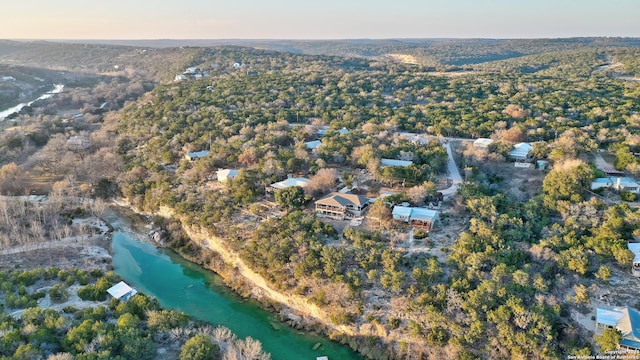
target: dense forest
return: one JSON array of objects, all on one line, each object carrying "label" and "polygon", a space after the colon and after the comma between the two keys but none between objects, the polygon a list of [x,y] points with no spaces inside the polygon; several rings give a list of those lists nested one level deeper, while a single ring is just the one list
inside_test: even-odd
[{"label": "dense forest", "polygon": [[[118,88],[108,99],[120,98],[112,113],[95,112],[82,130],[92,134],[93,147],[81,152],[59,145],[76,130],[40,113],[50,137],[31,150],[37,155],[32,169],[75,168],[76,178],[86,182],[86,195],[124,197],[139,210],[156,215],[155,221],[172,235],[168,246],[234,279],[233,266],[208,255],[187,233],[213,237],[278,291],[322,310],[325,332],[373,359],[436,357],[457,358],[559,358],[568,355],[590,355],[612,347],[606,338],[595,339],[576,321],[576,314],[586,314],[602,288],[612,291],[627,277],[633,256],[626,244],[640,238],[640,217],[632,193],[591,192],[591,180],[604,174],[593,165],[595,155],[607,157],[616,169],[631,177],[640,174],[640,90],[637,39],[565,39],[561,40],[418,40],[242,43],[263,49],[230,46],[170,48],[95,44],[45,44],[54,61],[32,56],[38,44],[6,43],[0,60],[30,59],[28,64],[97,72],[112,77],[111,85]],[[452,143],[457,162],[467,175],[456,196],[443,201],[440,229],[410,232],[427,251],[401,245],[411,230],[391,221],[391,208],[399,203],[425,207],[438,202],[438,192],[447,186],[447,152],[442,143]],[[347,226],[315,216],[312,202],[339,188],[339,183],[378,201],[371,204],[364,226]],[[551,170],[531,170],[529,178],[515,185],[516,171],[507,160],[514,143],[531,142],[533,159],[551,162]],[[269,185],[289,177],[310,177],[310,186],[273,191]],[[101,91],[73,89],[98,105],[108,88],[105,78],[97,78]],[[189,66],[207,73],[203,78],[170,81]],[[495,141],[487,150],[474,149],[466,139],[489,137]],[[237,177],[224,182],[216,181],[217,169],[238,169]],[[637,306],[634,295],[625,293],[612,300],[616,305]],[[412,161],[410,166],[383,166],[382,159]],[[207,150],[207,156],[193,161],[184,158],[188,153]],[[89,158],[109,171],[91,173]],[[34,117],[20,114],[15,121],[33,125]],[[73,155],[80,167],[60,160]],[[306,143],[316,140],[321,144],[312,150]],[[14,139],[16,151],[27,146]],[[8,160],[21,159],[18,154],[6,154]],[[383,199],[383,189],[394,194]]]}]

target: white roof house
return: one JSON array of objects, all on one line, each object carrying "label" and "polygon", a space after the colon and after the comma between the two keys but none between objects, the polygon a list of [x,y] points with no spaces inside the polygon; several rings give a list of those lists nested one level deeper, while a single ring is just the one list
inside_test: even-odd
[{"label": "white roof house", "polygon": [[401,221],[415,225],[421,227],[431,228],[438,219],[439,211],[423,208],[400,206],[394,206],[392,213],[393,220]]},{"label": "white roof house", "polygon": [[81,150],[85,150],[91,147],[91,144],[88,138],[84,136],[71,136],[66,142],[66,147],[70,150],[78,151]]},{"label": "white roof house", "polygon": [[632,192],[637,194],[640,193],[640,184],[633,179],[628,177],[618,177],[614,186],[618,191],[627,191]]},{"label": "white roof house", "polygon": [[137,290],[133,289],[127,284],[123,280],[107,290],[108,293],[115,298],[121,300],[127,300],[137,294]]},{"label": "white roof house", "polygon": [[396,134],[400,137],[415,144],[425,145],[432,141],[434,139],[432,136],[406,132],[397,132]]},{"label": "white roof house", "polygon": [[392,159],[381,159],[381,166],[385,167],[386,166],[397,166],[406,167],[411,165],[414,163],[411,161],[400,160]]},{"label": "white roof house", "polygon": [[640,312],[630,307],[615,307],[610,309],[600,308],[596,308],[596,334],[600,334],[608,328],[614,328],[620,331],[622,335],[622,339],[620,342],[620,347],[630,349],[640,349]]},{"label": "white roof house", "polygon": [[208,150],[202,150],[204,151],[195,152],[191,152],[187,153],[186,158],[187,160],[191,160],[191,161],[208,156],[209,152]]},{"label": "white roof house", "polygon": [[271,188],[278,189],[278,190],[283,189],[290,187],[295,186],[305,187],[310,181],[309,179],[305,178],[295,178],[291,177],[282,181],[271,184]]},{"label": "white roof house", "polygon": [[187,76],[183,74],[179,74],[175,76],[174,81],[179,82],[177,81],[187,80]]},{"label": "white roof house", "polygon": [[307,149],[312,150],[316,149],[322,144],[321,140],[316,140],[314,141],[306,142],[304,143],[307,148]]},{"label": "white roof house", "polygon": [[533,146],[528,143],[521,143],[514,145],[514,149],[509,153],[509,157],[514,160],[518,160],[525,161],[529,159],[529,155],[532,150],[533,150]]},{"label": "white roof house", "polygon": [[494,140],[487,138],[479,138],[475,140],[473,144],[475,148],[482,149],[488,149],[488,147],[492,142],[493,144]]},{"label": "white roof house", "polygon": [[606,178],[598,178],[592,181],[591,185],[591,189],[594,190],[601,188],[612,188],[618,191],[627,191],[632,192],[637,194],[640,193],[640,184],[633,179],[628,177],[610,177]]},{"label": "white roof house", "polygon": [[216,173],[218,182],[225,182],[234,178],[238,175],[239,171],[234,169],[219,169]]},{"label": "white roof house", "polygon": [[2,76],[2,81],[15,81],[16,79],[12,76]]}]

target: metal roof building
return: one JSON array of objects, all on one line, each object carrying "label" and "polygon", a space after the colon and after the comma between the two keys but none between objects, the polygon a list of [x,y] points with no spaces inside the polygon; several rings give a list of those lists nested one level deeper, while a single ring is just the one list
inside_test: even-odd
[{"label": "metal roof building", "polygon": [[108,289],[107,292],[112,296],[117,299],[125,301],[137,294],[137,290],[133,289],[127,284],[123,281],[120,282]]},{"label": "metal roof building", "polygon": [[596,334],[600,334],[608,328],[614,328],[620,331],[622,335],[622,339],[620,342],[620,347],[629,349],[640,350],[640,312],[630,307],[616,307],[611,309],[597,308],[596,311]]}]

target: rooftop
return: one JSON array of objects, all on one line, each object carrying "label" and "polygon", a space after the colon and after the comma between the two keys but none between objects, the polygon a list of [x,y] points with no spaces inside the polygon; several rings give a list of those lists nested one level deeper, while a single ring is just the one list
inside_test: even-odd
[{"label": "rooftop", "polygon": [[315,202],[321,204],[340,207],[345,207],[348,205],[355,205],[361,207],[365,204],[369,202],[369,198],[360,195],[352,194],[332,193],[327,196]]},{"label": "rooftop", "polygon": [[120,281],[120,282],[108,289],[107,292],[112,296],[117,299],[119,299],[128,294],[134,295],[138,292],[123,281]]},{"label": "rooftop", "polygon": [[413,162],[411,161],[400,160],[392,159],[381,159],[381,166],[399,166],[406,167],[413,164]]},{"label": "rooftop", "polygon": [[634,258],[633,263],[640,263],[640,243],[628,243],[628,249],[634,253]]},{"label": "rooftop", "polygon": [[209,152],[208,150],[202,150],[204,151],[193,152],[189,152],[188,155],[191,158],[201,158],[206,156],[210,153]]},{"label": "rooftop", "polygon": [[485,147],[489,145],[494,142],[494,140],[487,138],[479,138],[474,141],[474,146],[478,146]]},{"label": "rooftop", "polygon": [[509,153],[510,156],[515,157],[526,157],[533,148],[533,146],[528,143],[521,143],[514,145],[514,149]]},{"label": "rooftop", "polygon": [[596,322],[602,324],[614,327],[622,333],[623,341],[625,341],[631,346],[635,347],[640,344],[640,312],[630,307],[616,307],[611,309],[599,308],[596,309]]},{"label": "rooftop", "polygon": [[305,178],[289,178],[282,181],[271,184],[271,188],[272,187],[276,189],[282,189],[290,187],[295,186],[305,187],[310,181],[309,179]]},{"label": "rooftop", "polygon": [[307,149],[315,149],[319,147],[322,144],[320,140],[314,140],[316,141],[305,142],[304,144],[306,145]]},{"label": "rooftop", "polygon": [[438,215],[438,211],[424,208],[415,207],[395,206],[392,211],[392,215],[396,215],[405,217],[407,216],[411,218],[411,220],[430,221]]}]

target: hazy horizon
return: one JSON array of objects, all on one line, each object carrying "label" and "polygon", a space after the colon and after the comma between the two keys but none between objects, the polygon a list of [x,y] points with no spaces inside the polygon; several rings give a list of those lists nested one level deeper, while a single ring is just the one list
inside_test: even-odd
[{"label": "hazy horizon", "polygon": [[24,0],[2,5],[3,12],[11,15],[4,18],[0,38],[22,40],[319,40],[396,39],[518,39],[596,37],[640,37],[640,28],[637,24],[640,4],[637,0],[613,0],[605,2],[598,0],[540,0],[536,2],[515,2],[508,0],[490,0],[486,1],[460,0],[454,4],[441,0],[400,0],[396,1],[364,0],[314,2],[309,0],[277,0],[266,3],[252,0],[202,2],[194,0],[152,2],[148,0],[132,2],[117,0],[91,7],[79,0],[61,0],[44,3],[38,0]]}]

